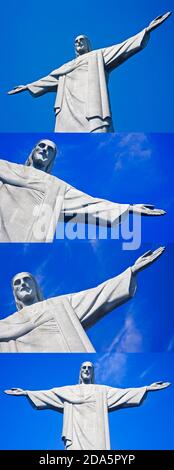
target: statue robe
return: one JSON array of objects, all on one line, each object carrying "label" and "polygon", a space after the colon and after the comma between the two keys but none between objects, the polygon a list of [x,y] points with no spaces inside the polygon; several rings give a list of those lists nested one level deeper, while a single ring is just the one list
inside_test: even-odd
[{"label": "statue robe", "polygon": [[110,72],[136,53],[143,49],[149,40],[150,35],[145,28],[140,33],[119,44],[86,53],[67,63],[52,72],[47,76],[27,85],[28,89],[33,96],[37,97],[51,91],[56,91],[57,93],[55,104],[55,113],[56,119],[55,132],[90,132],[99,131],[113,132],[112,117],[110,107],[108,91],[108,80]]},{"label": "statue robe", "polygon": [[111,225],[120,222],[120,217],[125,218],[129,211],[130,204],[119,204],[90,196],[80,191],[58,178],[32,167],[9,162],[4,160],[0,160],[0,242],[52,242],[58,221],[75,220],[77,222],[85,221],[85,215],[88,223],[99,223],[105,225]]},{"label": "statue robe", "polygon": [[119,275],[104,282],[96,287],[81,292],[54,297],[28,306],[0,321],[0,352],[95,352],[95,351],[85,331],[99,320],[103,316],[112,310],[125,302],[134,295],[136,288],[136,280],[130,267],[128,269]]},{"label": "statue robe", "polygon": [[44,391],[27,391],[28,398],[37,409],[43,409],[50,408],[63,413],[63,422],[62,439],[67,450],[110,450],[110,442],[108,416],[108,412],[127,407],[140,405],[147,393],[147,387],[119,389],[103,385],[89,384],[88,385],[80,384],[81,385],[67,386]]}]

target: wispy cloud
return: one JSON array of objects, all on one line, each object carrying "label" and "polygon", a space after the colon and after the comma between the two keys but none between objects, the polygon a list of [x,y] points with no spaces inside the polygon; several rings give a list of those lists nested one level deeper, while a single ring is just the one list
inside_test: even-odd
[{"label": "wispy cloud", "polygon": [[90,244],[93,251],[96,252],[98,251],[99,245],[99,241],[96,237],[96,239],[89,239],[89,244]]},{"label": "wispy cloud", "polygon": [[51,251],[51,254],[47,256],[41,264],[35,270],[32,274],[35,276],[37,281],[40,286],[41,284],[41,288],[44,290],[48,282],[48,277],[46,274],[47,270],[46,269],[52,258],[53,258],[54,255]]},{"label": "wispy cloud", "polygon": [[24,243],[22,247],[23,255],[27,255],[31,248],[31,244],[29,243]]},{"label": "wispy cloud", "polygon": [[126,375],[127,369],[127,354],[112,353],[109,351],[104,354],[96,361],[95,366],[95,370],[96,382],[99,383],[103,383],[109,379],[117,378],[116,379],[116,381],[119,386],[122,383],[123,379]]},{"label": "wispy cloud", "polygon": [[130,133],[128,134],[124,134],[119,136],[119,139],[117,143],[117,149],[118,149],[115,155],[116,158],[115,169],[118,170],[122,169],[123,165],[124,162],[125,165],[125,158],[130,161],[130,160],[135,162],[140,160],[147,160],[151,158],[152,154],[152,149],[148,138],[146,134],[142,133]]},{"label": "wispy cloud", "polygon": [[113,340],[111,345],[110,346],[110,352],[125,353],[138,352],[142,352],[143,350],[143,339],[141,334],[138,328],[137,328],[133,315],[132,308],[131,306],[126,316],[126,318],[123,326],[120,331],[116,335]]},{"label": "wispy cloud", "polygon": [[121,384],[127,372],[127,360],[128,356],[127,353],[136,352],[142,352],[142,347],[143,341],[142,336],[136,325],[134,320],[133,315],[132,307],[130,307],[127,314],[124,325],[114,338],[112,342],[103,355],[97,361],[95,365],[96,377],[97,381],[104,382],[108,379],[115,377],[119,386]]},{"label": "wispy cloud", "polygon": [[142,379],[147,375],[150,373],[153,368],[155,364],[155,362],[153,362],[149,367],[142,371],[141,375],[140,373],[140,378]]},{"label": "wispy cloud", "polygon": [[119,134],[115,134],[113,133],[109,135],[107,135],[107,139],[105,135],[102,136],[102,133],[100,136],[100,142],[98,146],[98,150],[99,150],[104,147],[110,147],[111,144],[116,144],[118,142],[118,138]]},{"label": "wispy cloud", "polygon": [[170,339],[167,349],[168,352],[173,352],[174,350],[174,336]]}]

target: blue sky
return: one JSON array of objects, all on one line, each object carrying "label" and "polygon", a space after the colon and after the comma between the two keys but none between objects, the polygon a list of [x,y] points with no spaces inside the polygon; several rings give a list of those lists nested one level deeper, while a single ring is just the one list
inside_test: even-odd
[{"label": "blue sky", "polygon": [[[3,20],[1,26],[1,104],[0,131],[29,132],[52,131],[54,127],[53,105],[55,97],[52,93],[35,100],[27,93],[9,97],[6,92],[14,86],[20,84],[26,84],[46,75],[51,71],[74,57],[73,41],[76,36],[83,33],[90,37],[94,49],[108,46],[118,43],[135,34],[148,25],[150,21],[160,14],[173,9],[173,0],[150,0],[142,0],[141,4],[136,0],[115,1],[111,0],[107,6],[106,0],[90,0],[86,3],[79,0],[75,2],[58,2],[54,0],[49,0],[49,5],[45,2],[30,0],[25,2],[25,10],[21,0],[17,4],[11,0],[7,3],[3,2],[1,9],[1,13]],[[170,132],[174,131],[173,118],[174,99],[173,95],[174,67],[172,59],[172,46],[174,38],[173,16],[166,23],[152,33],[150,42],[145,50],[131,59],[113,72],[110,82],[110,92],[114,123],[116,131],[155,131]]]},{"label": "blue sky", "polygon": [[0,314],[2,319],[16,310],[11,289],[11,277],[19,271],[29,271],[35,275],[42,288],[45,298],[91,288],[118,274],[134,263],[137,258],[149,249],[155,249],[162,245],[166,245],[166,251],[158,261],[138,275],[138,289],[134,298],[105,317],[87,332],[97,351],[124,352],[151,352],[174,351],[174,338],[173,334],[174,324],[172,307],[174,246],[173,241],[173,211],[174,207],[173,190],[173,162],[174,136],[170,134],[124,134],[112,136],[68,135],[30,134],[12,135],[3,134],[0,141],[1,156],[9,160],[21,163],[25,161],[34,144],[42,137],[51,137],[59,146],[59,153],[53,170],[53,174],[90,194],[118,202],[150,202],[168,211],[164,217],[144,217],[142,225],[142,244],[137,250],[122,250],[122,239],[118,240],[56,240],[54,244],[20,245],[0,245],[1,260],[0,269],[0,279],[4,281],[0,293]]},{"label": "blue sky", "polygon": [[[3,390],[13,387],[19,387],[28,390],[36,390],[47,389],[57,386],[77,384],[80,364],[85,360],[93,360],[96,367],[96,382],[115,387],[137,387],[147,385],[159,380],[174,382],[173,359],[173,354],[169,354],[137,354],[95,355],[65,354],[58,355],[52,354],[20,355],[4,354],[0,356],[1,374],[0,397],[1,421],[1,428],[3,432],[1,438],[1,449],[63,449],[61,439],[62,415],[51,410],[39,411],[34,410],[27,401],[25,397],[14,397],[3,394]],[[173,387],[157,392],[149,392],[147,398],[141,407],[116,411],[110,414],[110,422],[111,444],[112,449],[173,449]]]}]

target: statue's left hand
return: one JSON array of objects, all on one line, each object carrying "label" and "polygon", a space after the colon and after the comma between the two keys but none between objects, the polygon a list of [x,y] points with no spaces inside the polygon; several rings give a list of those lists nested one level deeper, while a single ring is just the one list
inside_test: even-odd
[{"label": "statue's left hand", "polygon": [[8,390],[5,390],[4,393],[11,395],[15,395],[19,396],[20,395],[25,395],[27,394],[23,389],[19,388],[12,388]]},{"label": "statue's left hand", "polygon": [[163,15],[160,15],[153,20],[149,25],[147,28],[147,31],[150,32],[155,29],[159,26],[171,16],[172,12],[168,12]]},{"label": "statue's left hand", "polygon": [[166,212],[164,210],[155,208],[155,206],[150,204],[135,204],[131,207],[133,208],[133,213],[138,214],[150,216],[160,216],[165,214]]},{"label": "statue's left hand", "polygon": [[146,268],[147,266],[151,265],[155,260],[161,256],[165,249],[164,247],[161,247],[154,251],[150,250],[136,260],[135,264],[131,267],[133,273],[135,274]]},{"label": "statue's left hand", "polygon": [[168,387],[172,384],[169,382],[165,382],[167,383],[161,381],[153,383],[147,387],[147,390],[150,391],[154,391],[163,389]]}]

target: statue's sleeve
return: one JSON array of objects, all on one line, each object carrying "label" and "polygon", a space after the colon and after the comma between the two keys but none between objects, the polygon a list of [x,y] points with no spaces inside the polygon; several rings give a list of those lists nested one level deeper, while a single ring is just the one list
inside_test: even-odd
[{"label": "statue's sleeve", "polygon": [[6,341],[15,340],[21,336],[22,336],[28,333],[33,330],[33,326],[31,322],[30,321],[26,321],[22,322],[13,321],[13,316],[15,319],[16,315],[17,314],[14,314],[2,320],[0,320],[0,342]]},{"label": "statue's sleeve", "polygon": [[146,46],[148,42],[150,37],[150,33],[145,29],[139,33],[132,37],[119,44],[113,45],[113,46],[102,49],[102,52],[104,60],[105,65],[108,71],[110,71],[120,65],[130,57],[142,50]]},{"label": "statue's sleeve", "polygon": [[3,184],[11,185],[13,186],[20,187],[24,187],[30,189],[44,190],[43,189],[43,183],[39,181],[40,180],[36,177],[31,176],[27,166],[10,162],[9,162],[5,160],[0,160],[0,189]]},{"label": "statue's sleeve", "polygon": [[33,97],[38,97],[48,92],[52,92],[57,91],[58,83],[59,79],[57,75],[57,77],[52,75],[52,73],[38,80],[27,85],[27,88]]},{"label": "statue's sleeve", "polygon": [[134,388],[127,388],[123,389],[119,388],[107,387],[107,397],[108,409],[109,411],[113,411],[119,408],[122,408],[134,406],[139,406],[147,396],[147,388],[145,385],[144,387]]},{"label": "statue's sleeve", "polygon": [[136,290],[136,279],[132,272],[131,268],[129,268],[119,275],[115,277],[108,280],[94,288],[89,289],[84,291],[72,294],[68,296],[72,306],[84,327],[87,328],[94,324],[102,317],[117,307],[125,302],[133,296]]},{"label": "statue's sleeve", "polygon": [[61,217],[64,217],[65,221],[67,220],[71,220],[74,222],[92,223],[104,225],[109,225],[120,222],[120,217],[127,216],[129,210],[130,204],[121,204],[102,199],[96,198],[89,195],[83,192],[78,190],[71,185],[67,185],[64,197],[64,203],[62,208]]},{"label": "statue's sleeve", "polygon": [[[31,391],[26,391],[27,393],[27,397],[32,405],[36,408],[39,409],[48,409],[46,408],[56,409],[56,411],[63,412],[64,406],[64,400],[60,393],[55,393],[55,389],[50,389],[52,390]],[[59,390],[60,390],[61,393],[61,387]]]}]

